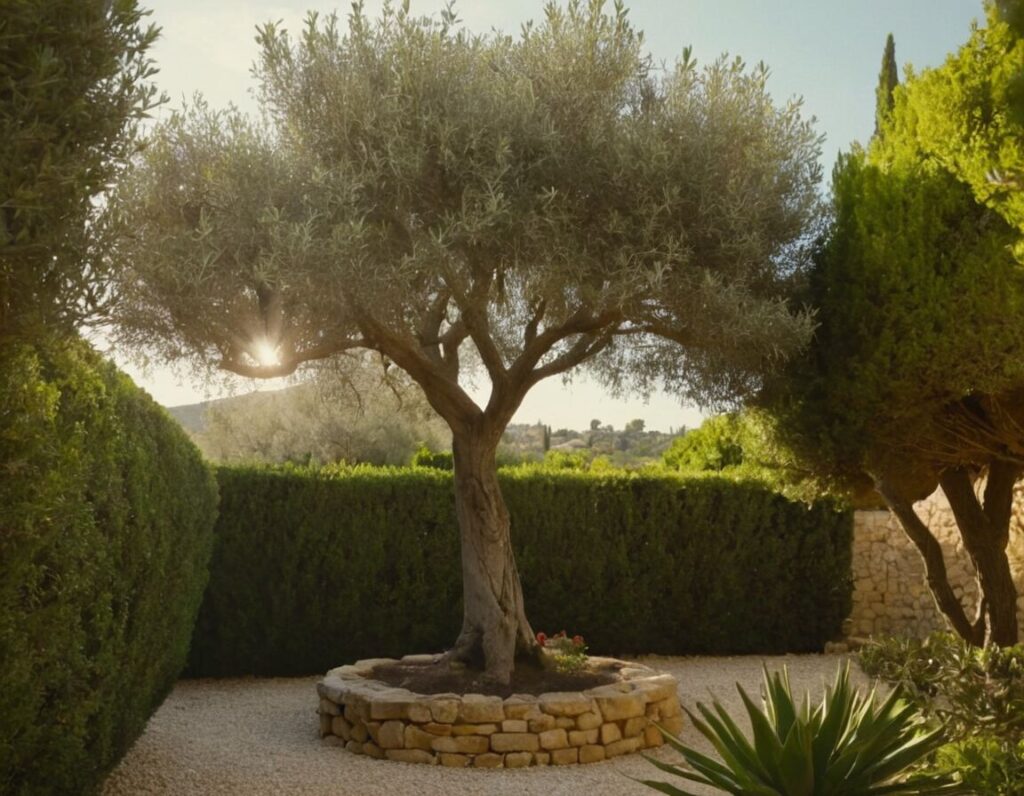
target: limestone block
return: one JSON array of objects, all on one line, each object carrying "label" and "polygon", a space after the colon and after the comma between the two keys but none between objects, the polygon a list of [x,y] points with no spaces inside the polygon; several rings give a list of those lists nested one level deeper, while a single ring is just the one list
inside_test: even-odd
[{"label": "limestone block", "polygon": [[678,736],[682,730],[684,725],[684,721],[682,715],[676,715],[678,716],[663,717],[661,724],[662,727],[673,736]]},{"label": "limestone block", "polygon": [[388,759],[403,762],[433,765],[438,763],[438,759],[431,753],[418,749],[388,749],[385,753]]},{"label": "limestone block", "polygon": [[490,735],[499,731],[500,726],[491,722],[486,724],[461,724],[453,725],[451,734],[455,736],[476,735]]},{"label": "limestone block", "polygon": [[537,718],[529,720],[528,725],[530,732],[539,733],[555,728],[556,724],[555,717],[547,714],[543,714]]},{"label": "limestone block", "polygon": [[504,714],[507,719],[514,719],[527,720],[540,716],[541,714],[537,697],[530,695],[523,695],[517,694],[509,697],[504,700]]},{"label": "limestone block", "polygon": [[578,749],[574,747],[552,751],[551,754],[551,762],[555,765],[565,765],[576,764],[578,761]]},{"label": "limestone block", "polygon": [[326,677],[317,684],[317,693],[320,698],[339,704],[343,703],[347,688],[345,682],[335,677]]},{"label": "limestone block", "polygon": [[575,728],[575,719],[568,717],[555,717],[555,727],[569,730]]},{"label": "limestone block", "polygon": [[352,726],[341,716],[333,716],[330,724],[332,733],[348,741],[352,738],[351,734]]},{"label": "limestone block", "polygon": [[352,724],[364,719],[363,713],[359,710],[355,704],[347,703],[343,710],[343,714],[347,721]]},{"label": "limestone block", "polygon": [[514,752],[505,754],[504,759],[504,767],[509,768],[513,768],[530,767],[534,755],[530,752],[522,751],[524,752]]},{"label": "limestone block", "polygon": [[585,745],[580,748],[578,758],[580,763],[583,764],[602,761],[606,759],[606,751],[604,746],[598,745]]},{"label": "limestone block", "polygon": [[658,702],[672,697],[676,697],[678,685],[676,680],[673,676],[665,674],[647,678],[636,683],[636,690],[643,694],[646,702]]},{"label": "limestone block", "polygon": [[441,766],[454,767],[460,768],[469,766],[472,758],[466,755],[451,753],[441,753],[439,756]]},{"label": "limestone block", "polygon": [[503,721],[501,726],[502,732],[509,733],[526,733],[528,730],[528,723],[526,720],[516,719],[507,719]]},{"label": "limestone block", "polygon": [[373,669],[379,666],[398,663],[398,660],[393,658],[371,658],[359,660],[352,664],[351,668],[359,673],[363,678],[371,676]]},{"label": "limestone block", "polygon": [[649,724],[645,729],[643,734],[644,742],[643,746],[647,748],[655,748],[664,744],[664,737],[657,727]]},{"label": "limestone block", "polygon": [[622,738],[620,727],[617,724],[609,722],[601,726],[600,731],[600,740],[603,745],[607,745],[616,742]]},{"label": "limestone block", "polygon": [[468,694],[463,697],[458,713],[458,721],[462,723],[486,723],[491,722],[500,723],[505,719],[504,708],[502,698],[495,696],[486,696],[479,694]]},{"label": "limestone block", "polygon": [[382,723],[378,733],[378,745],[385,750],[398,749],[404,747],[404,737],[405,723],[397,720],[390,720]]},{"label": "limestone block", "polygon": [[521,751],[534,752],[539,750],[539,739],[537,735],[530,733],[496,733],[490,736],[490,747],[495,752],[512,752]]},{"label": "limestone block", "polygon": [[345,745],[346,750],[355,754],[362,754],[363,744],[360,743],[353,740],[349,740]]},{"label": "limestone block", "polygon": [[321,714],[325,714],[333,716],[337,716],[341,715],[342,711],[341,707],[334,702],[328,699],[321,698],[319,701],[319,711]]},{"label": "limestone block", "polygon": [[432,742],[438,737],[421,729],[412,723],[405,726],[404,737],[404,747],[412,749],[421,749],[425,751],[432,751]]},{"label": "limestone block", "polygon": [[612,697],[595,697],[599,708],[606,722],[621,720],[644,715],[646,703],[642,695],[638,693],[622,694]]},{"label": "limestone block", "polygon": [[436,662],[439,656],[435,654],[410,654],[402,657],[400,662],[410,664],[431,664]]},{"label": "limestone block", "polygon": [[579,692],[551,692],[542,694],[539,699],[540,708],[545,713],[558,717],[574,717],[593,710],[593,701]]},{"label": "limestone block", "polygon": [[550,753],[546,752],[536,752],[533,756],[534,761],[534,765],[540,766],[544,766],[549,765],[550,761]]},{"label": "limestone block", "polygon": [[363,754],[376,759],[383,759],[385,756],[384,752],[378,745],[371,741],[369,741],[363,744]]},{"label": "limestone block", "polygon": [[582,730],[598,729],[603,722],[602,716],[598,713],[593,711],[589,711],[576,717],[576,728]]},{"label": "limestone block", "polygon": [[566,730],[562,729],[553,729],[541,733],[537,736],[541,747],[546,750],[551,750],[565,748],[569,746],[568,736]]},{"label": "limestone block", "polygon": [[497,768],[503,766],[503,755],[492,753],[477,754],[473,759],[473,766],[479,768]]},{"label": "limestone block", "polygon": [[459,713],[460,700],[457,698],[439,698],[435,696],[428,701],[429,708],[431,716],[434,722],[439,723],[451,724],[456,721]]},{"label": "limestone block", "polygon": [[453,736],[451,737],[434,737],[432,743],[432,750],[439,752],[466,754],[479,754],[487,752],[490,747],[487,736]]},{"label": "limestone block", "polygon": [[453,729],[453,725],[434,722],[430,722],[422,726],[423,730],[435,736],[447,736],[452,734]]},{"label": "limestone block", "polygon": [[366,742],[369,736],[369,732],[367,726],[361,722],[352,725],[351,733],[351,739],[359,743],[363,743]]},{"label": "limestone block", "polygon": [[622,723],[622,733],[624,737],[634,737],[642,734],[648,723],[646,717],[633,717]]},{"label": "limestone block", "polygon": [[580,747],[589,744],[596,744],[599,739],[599,729],[595,728],[590,730],[573,730],[568,733],[569,745],[576,747]]},{"label": "limestone block", "polygon": [[319,717],[319,731],[320,737],[323,737],[332,734],[332,716],[325,714],[321,714]]},{"label": "limestone block", "polygon": [[610,758],[616,756],[633,752],[639,748],[643,741],[643,737],[634,737],[630,738],[625,738],[605,745],[606,756]]}]

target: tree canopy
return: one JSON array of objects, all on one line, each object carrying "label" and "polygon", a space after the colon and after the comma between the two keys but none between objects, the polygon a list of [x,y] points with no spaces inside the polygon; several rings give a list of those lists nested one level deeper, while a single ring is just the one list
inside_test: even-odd
[{"label": "tree canopy", "polygon": [[157,35],[156,27],[142,25],[144,14],[133,0],[39,0],[4,3],[0,21],[0,258],[0,337],[38,333],[42,327],[69,330],[96,311],[107,296],[104,252],[111,245],[100,199],[135,151],[134,136],[138,122],[159,99],[149,79],[155,71],[147,53]]},{"label": "tree canopy", "polygon": [[[390,11],[374,23],[356,7],[343,34],[336,19],[311,17],[298,42],[271,24],[261,29],[258,74],[269,127],[198,102],[156,129],[144,160],[123,192],[135,237],[121,254],[121,325],[133,342],[154,344],[158,354],[259,376],[290,372],[299,364],[361,345],[379,349],[435,393],[431,402],[445,414],[469,412],[468,399],[454,384],[463,343],[470,340],[492,381],[530,385],[603,351],[608,380],[661,375],[695,398],[730,398],[766,366],[807,339],[810,320],[785,303],[788,279],[805,266],[804,238],[816,208],[818,139],[794,102],[776,109],[766,90],[767,69],[721,58],[701,69],[688,54],[663,75],[653,68],[621,6],[611,14],[573,2],[566,9],[550,6],[543,24],[525,27],[521,37],[470,35],[449,14],[436,21]],[[667,347],[666,336],[686,346]]]},{"label": "tree canopy", "polygon": [[[1019,192],[996,204],[980,192],[962,161],[936,155],[934,130],[950,107],[950,95],[966,96],[978,74],[960,69],[977,43],[1002,35],[1006,25],[990,15],[995,31],[974,30],[968,44],[941,69],[910,76],[894,93],[894,107],[870,145],[841,156],[833,176],[833,223],[808,282],[807,302],[816,307],[820,324],[806,355],[790,363],[787,377],[765,392],[784,438],[825,481],[858,490],[875,485],[922,552],[938,603],[961,635],[974,640],[1016,641],[1015,594],[1005,555],[1012,487],[1024,466],[1024,271],[1019,260],[1021,234],[1012,219]],[[977,567],[985,599],[971,621],[949,587],[938,543],[911,507],[941,484],[950,501],[968,553]],[[988,474],[984,495],[976,495],[973,481],[978,473]],[[1005,118],[1005,96],[991,118]]]},{"label": "tree canopy", "polygon": [[1018,231],[1024,232],[1024,54],[1024,30],[1019,23],[1024,17],[1019,0],[990,1],[986,5],[985,25],[974,27],[967,42],[947,58],[944,64],[912,76],[902,100],[907,105],[899,120],[901,135],[912,137],[923,155],[935,159],[946,170],[970,187],[978,201],[995,210]]}]

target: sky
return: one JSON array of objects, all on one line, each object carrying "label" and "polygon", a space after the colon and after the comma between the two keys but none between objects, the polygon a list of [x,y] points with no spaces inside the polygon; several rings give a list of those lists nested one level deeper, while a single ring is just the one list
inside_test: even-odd
[{"label": "sky", "polygon": [[[769,89],[778,102],[803,96],[806,115],[817,118],[816,129],[826,136],[822,154],[827,175],[839,152],[871,136],[874,120],[874,92],[886,35],[893,32],[898,62],[920,68],[937,65],[967,37],[972,19],[983,17],[979,0],[652,0],[626,2],[633,24],[644,32],[649,50],[656,60],[671,65],[687,45],[704,63],[727,51],[752,64],[763,60],[771,70]],[[257,108],[249,69],[256,55],[255,26],[277,20],[297,32],[308,10],[345,15],[349,7],[330,0],[142,0],[163,33],[151,53],[160,71],[154,81],[172,100],[157,118],[199,91],[214,106],[233,104],[253,113]],[[540,383],[527,397],[513,422],[544,422],[555,427],[585,427],[593,417],[620,429],[632,418],[644,418],[648,430],[698,426],[705,412],[660,391],[649,398],[613,399],[591,380],[577,376],[569,386],[555,379]],[[112,357],[164,405],[190,403],[226,394],[224,384],[204,385],[166,368],[141,369],[126,352],[112,350]],[[514,34],[525,21],[542,17],[544,0],[463,0],[455,5],[457,15],[470,30],[485,31],[495,28]],[[258,383],[237,379],[227,389],[236,392],[280,388],[280,381]],[[411,11],[418,15],[437,14],[444,0],[411,0]],[[381,0],[366,0],[365,8],[372,16],[380,9]]]}]

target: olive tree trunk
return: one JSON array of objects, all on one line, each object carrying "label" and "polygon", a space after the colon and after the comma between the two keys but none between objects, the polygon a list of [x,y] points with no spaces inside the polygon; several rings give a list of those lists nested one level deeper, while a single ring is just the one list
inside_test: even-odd
[{"label": "olive tree trunk", "polygon": [[453,441],[455,501],[460,532],[463,585],[463,624],[456,643],[448,655],[449,659],[484,669],[488,679],[506,684],[511,676],[516,658],[536,654],[538,648],[533,631],[526,617],[520,581],[511,544],[509,514],[497,480],[496,451],[499,435],[476,433],[455,433]]}]

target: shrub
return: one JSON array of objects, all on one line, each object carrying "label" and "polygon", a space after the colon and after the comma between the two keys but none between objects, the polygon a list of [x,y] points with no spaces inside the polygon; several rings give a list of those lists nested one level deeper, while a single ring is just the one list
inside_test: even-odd
[{"label": "shrub", "polygon": [[0,350],[0,792],[12,794],[90,793],[141,732],[150,714],[168,693],[185,661],[190,635],[206,580],[216,506],[216,483],[181,429],[143,392],[80,341],[39,348],[9,345]]},{"label": "shrub", "polygon": [[425,444],[421,444],[411,458],[410,463],[412,467],[429,468],[446,471],[452,471],[454,467],[453,453],[450,451],[433,451]]},{"label": "shrub", "polygon": [[[903,701],[896,689],[880,704],[873,690],[866,698],[850,686],[848,664],[838,670],[834,684],[827,689],[819,706],[812,711],[809,694],[799,703],[793,696],[786,670],[770,674],[764,669],[763,709],[759,709],[741,687],[737,685],[753,730],[752,740],[747,738],[717,699],[711,709],[698,702],[699,716],[687,711],[696,729],[715,747],[722,759],[720,763],[663,732],[668,743],[683,755],[687,767],[648,759],[666,773],[734,795],[759,794],[766,796],[813,796],[817,794],[864,796],[871,794],[922,794],[962,792],[949,776],[911,776],[906,769],[942,744],[943,729],[928,728],[916,707]],[[687,792],[661,781],[643,780],[644,784],[669,795],[687,796]]]},{"label": "shrub", "polygon": [[962,772],[964,783],[979,793],[1018,796],[1024,793],[1024,646],[976,648],[950,633],[934,633],[925,640],[887,639],[866,647],[861,653],[861,664],[865,672],[901,688],[922,711],[940,721],[947,729],[951,743],[942,748],[927,770],[941,772]]},{"label": "shrub", "polygon": [[[534,467],[503,470],[500,481],[512,518],[512,536],[527,605],[535,627],[574,627],[585,635],[590,649],[602,654],[761,653],[817,650],[837,633],[850,608],[851,515],[827,500],[809,506],[787,500],[759,483],[666,474],[553,472]],[[358,658],[443,649],[456,637],[461,621],[460,562],[451,473],[430,469],[328,468],[322,469],[229,467],[218,470],[222,499],[210,586],[197,625],[189,672],[200,676],[309,674]]]}]

